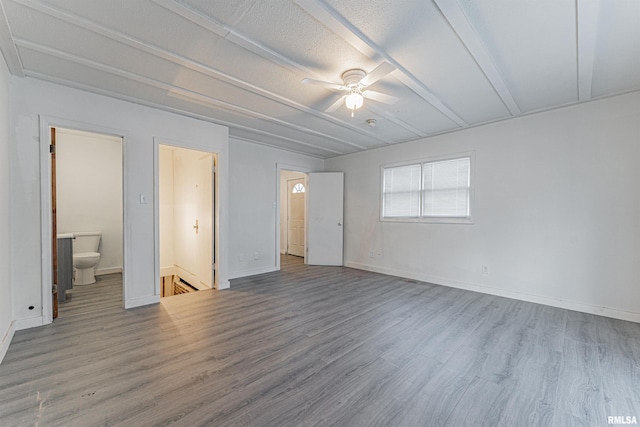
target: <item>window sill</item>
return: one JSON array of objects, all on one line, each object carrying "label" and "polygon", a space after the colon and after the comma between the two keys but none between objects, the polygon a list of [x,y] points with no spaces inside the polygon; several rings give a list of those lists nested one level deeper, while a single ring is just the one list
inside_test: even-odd
[{"label": "window sill", "polygon": [[473,224],[473,221],[471,217],[427,217],[383,217],[379,219],[382,222],[414,223],[446,224]]}]

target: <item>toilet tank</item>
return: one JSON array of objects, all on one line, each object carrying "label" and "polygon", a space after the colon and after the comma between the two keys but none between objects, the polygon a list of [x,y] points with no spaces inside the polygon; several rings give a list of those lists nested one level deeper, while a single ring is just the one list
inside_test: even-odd
[{"label": "toilet tank", "polygon": [[101,232],[97,231],[92,232],[72,232],[75,238],[73,242],[73,253],[98,252],[99,245],[101,236]]}]

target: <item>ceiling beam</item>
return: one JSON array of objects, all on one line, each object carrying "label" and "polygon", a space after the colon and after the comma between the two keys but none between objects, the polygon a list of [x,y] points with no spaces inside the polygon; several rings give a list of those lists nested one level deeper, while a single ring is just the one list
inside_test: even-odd
[{"label": "ceiling beam", "polygon": [[390,121],[400,127],[420,137],[425,137],[429,135],[414,127],[400,119],[398,119],[395,115],[388,111],[383,111],[383,109],[377,106],[371,104],[374,103],[367,103],[365,108],[386,119]]},{"label": "ceiling beam", "polygon": [[[104,27],[96,23],[68,12],[57,9],[38,0],[14,0],[14,2],[49,15],[92,32],[165,60],[230,84],[244,90],[305,113],[333,123],[370,138],[386,143],[391,141],[367,129],[363,129],[340,119],[261,88],[250,83],[178,54],[134,38],[122,33]],[[183,17],[188,16],[190,21],[220,36],[230,34],[227,30],[199,15],[187,13],[190,10],[178,5],[169,10],[180,10]],[[173,3],[173,0],[153,0],[159,5],[165,7]],[[347,141],[343,142],[361,149],[361,146]]]},{"label": "ceiling beam", "polygon": [[504,104],[510,112],[513,117],[522,114],[520,110],[494,62],[484,46],[480,38],[466,17],[457,0],[433,0],[468,51],[472,56],[499,96]]},{"label": "ceiling beam", "polygon": [[[217,108],[235,112],[269,122],[275,123],[284,127],[308,134],[312,134],[321,138],[341,144],[361,149],[368,148],[363,146],[313,130],[255,111],[180,87],[104,64],[100,63],[55,49],[42,46],[25,40],[15,39],[16,45],[37,52],[48,55],[104,72],[160,89],[171,95],[178,96],[211,108]],[[341,153],[333,150],[327,150],[336,154]]]},{"label": "ceiling beam", "polygon": [[185,5],[174,0],[151,0],[156,4],[167,9],[174,13],[207,30],[264,58],[280,65],[288,69],[294,69],[304,75],[313,76],[319,79],[324,79],[324,76],[320,76],[315,71],[296,62],[273,50],[226,25]]},{"label": "ceiling beam", "polygon": [[[230,128],[230,137],[234,129],[244,130],[259,135],[263,135],[277,140],[288,141],[303,146],[311,147],[332,154],[320,158],[325,158],[335,156],[338,152],[301,141],[242,125],[215,118],[169,106],[165,104],[160,104],[144,100],[108,90],[94,87],[32,71],[26,70],[25,75],[39,80],[46,81],[60,85],[108,97],[173,113],[221,125]],[[301,154],[310,155],[305,151],[298,151],[281,147],[274,144],[262,143],[264,145]]]},{"label": "ceiling beam", "polygon": [[398,70],[393,73],[395,77],[459,126],[464,128],[469,126],[464,120],[451,110],[438,98],[417,78],[404,67],[394,59],[330,6],[320,0],[294,0],[297,4],[313,17],[362,53],[375,61],[384,60],[393,65]]},{"label": "ceiling beam", "polygon": [[[297,154],[301,154],[312,157],[323,159],[336,156],[335,154],[328,156],[322,156],[315,154],[311,154],[307,151],[297,150],[287,147],[279,146],[265,142],[261,140],[256,139],[238,135],[233,133],[229,133],[229,139],[255,144],[286,151]],[[313,149],[316,149],[322,151],[326,150],[309,144],[308,146]],[[277,138],[280,140],[283,138]],[[296,143],[300,143],[297,140]]]},{"label": "ceiling beam", "polygon": [[10,73],[22,77],[24,76],[22,63],[15,45],[13,39],[9,24],[7,19],[3,2],[0,0],[0,51],[1,51]]},{"label": "ceiling beam", "polygon": [[[224,38],[228,41],[247,50],[292,72],[301,74],[306,77],[313,77],[320,80],[327,80],[326,76],[322,76],[313,70],[302,65],[288,58],[280,53],[220,22],[209,16],[203,14],[173,0],[151,0],[155,3],[210,32]],[[301,111],[335,123],[388,144],[390,140],[381,137],[373,132],[359,128],[350,123],[278,95],[255,86],[234,77],[226,75],[220,76],[238,83],[242,85],[295,108]],[[212,70],[220,74],[217,70]]]},{"label": "ceiling beam", "polygon": [[[338,138],[301,126],[239,106],[222,101],[190,90],[177,87],[175,86],[168,90],[169,96],[173,95],[182,98],[191,102],[195,102],[210,108],[221,108],[239,113],[244,116],[249,116],[261,120],[277,124],[302,133],[311,134],[329,141],[360,149],[365,149],[366,147]],[[344,152],[337,151],[329,149],[324,150],[338,154],[344,154]],[[317,147],[316,145],[310,143],[310,146]]]},{"label": "ceiling beam", "polygon": [[600,6],[600,0],[577,0],[576,5],[577,48],[578,98],[579,101],[585,101],[592,98],[593,67],[594,63],[596,43],[598,17]]}]

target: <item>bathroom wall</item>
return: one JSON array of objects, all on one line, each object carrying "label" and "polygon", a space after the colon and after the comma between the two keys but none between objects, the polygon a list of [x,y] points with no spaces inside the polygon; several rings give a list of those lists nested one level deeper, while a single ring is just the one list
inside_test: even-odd
[{"label": "bathroom wall", "polygon": [[10,90],[9,73],[3,58],[0,54],[0,200],[3,200],[0,204],[0,272],[2,272],[2,280],[0,280],[0,360],[1,362],[7,350],[15,329],[12,320],[12,286],[10,232],[11,228],[10,215],[10,205],[7,201],[10,197],[10,138],[10,115],[9,94]]},{"label": "bathroom wall", "polygon": [[78,231],[102,231],[102,237],[99,249],[101,255],[95,274],[105,274],[122,271],[123,257],[123,217],[122,194],[122,141],[120,137],[82,132],[66,129],[56,129],[57,209],[58,233],[64,233]]}]

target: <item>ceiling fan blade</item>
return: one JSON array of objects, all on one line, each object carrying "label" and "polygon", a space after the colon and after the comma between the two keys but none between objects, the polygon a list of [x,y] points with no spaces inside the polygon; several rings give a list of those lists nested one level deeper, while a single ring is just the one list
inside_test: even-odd
[{"label": "ceiling fan blade", "polygon": [[320,86],[333,90],[340,91],[348,89],[345,86],[332,83],[306,78],[301,81],[301,83],[306,84],[311,84]]},{"label": "ceiling fan blade", "polygon": [[362,93],[363,97],[383,103],[392,105],[396,103],[399,99],[393,96],[382,93],[375,91],[367,90]]},{"label": "ceiling fan blade", "polygon": [[365,76],[360,82],[362,85],[367,86],[371,85],[388,74],[396,70],[396,68],[391,64],[387,62],[383,62],[377,67]]},{"label": "ceiling fan blade", "polygon": [[344,105],[345,99],[347,95],[346,95],[339,97],[336,101],[324,111],[328,113],[336,111],[341,105]]}]

